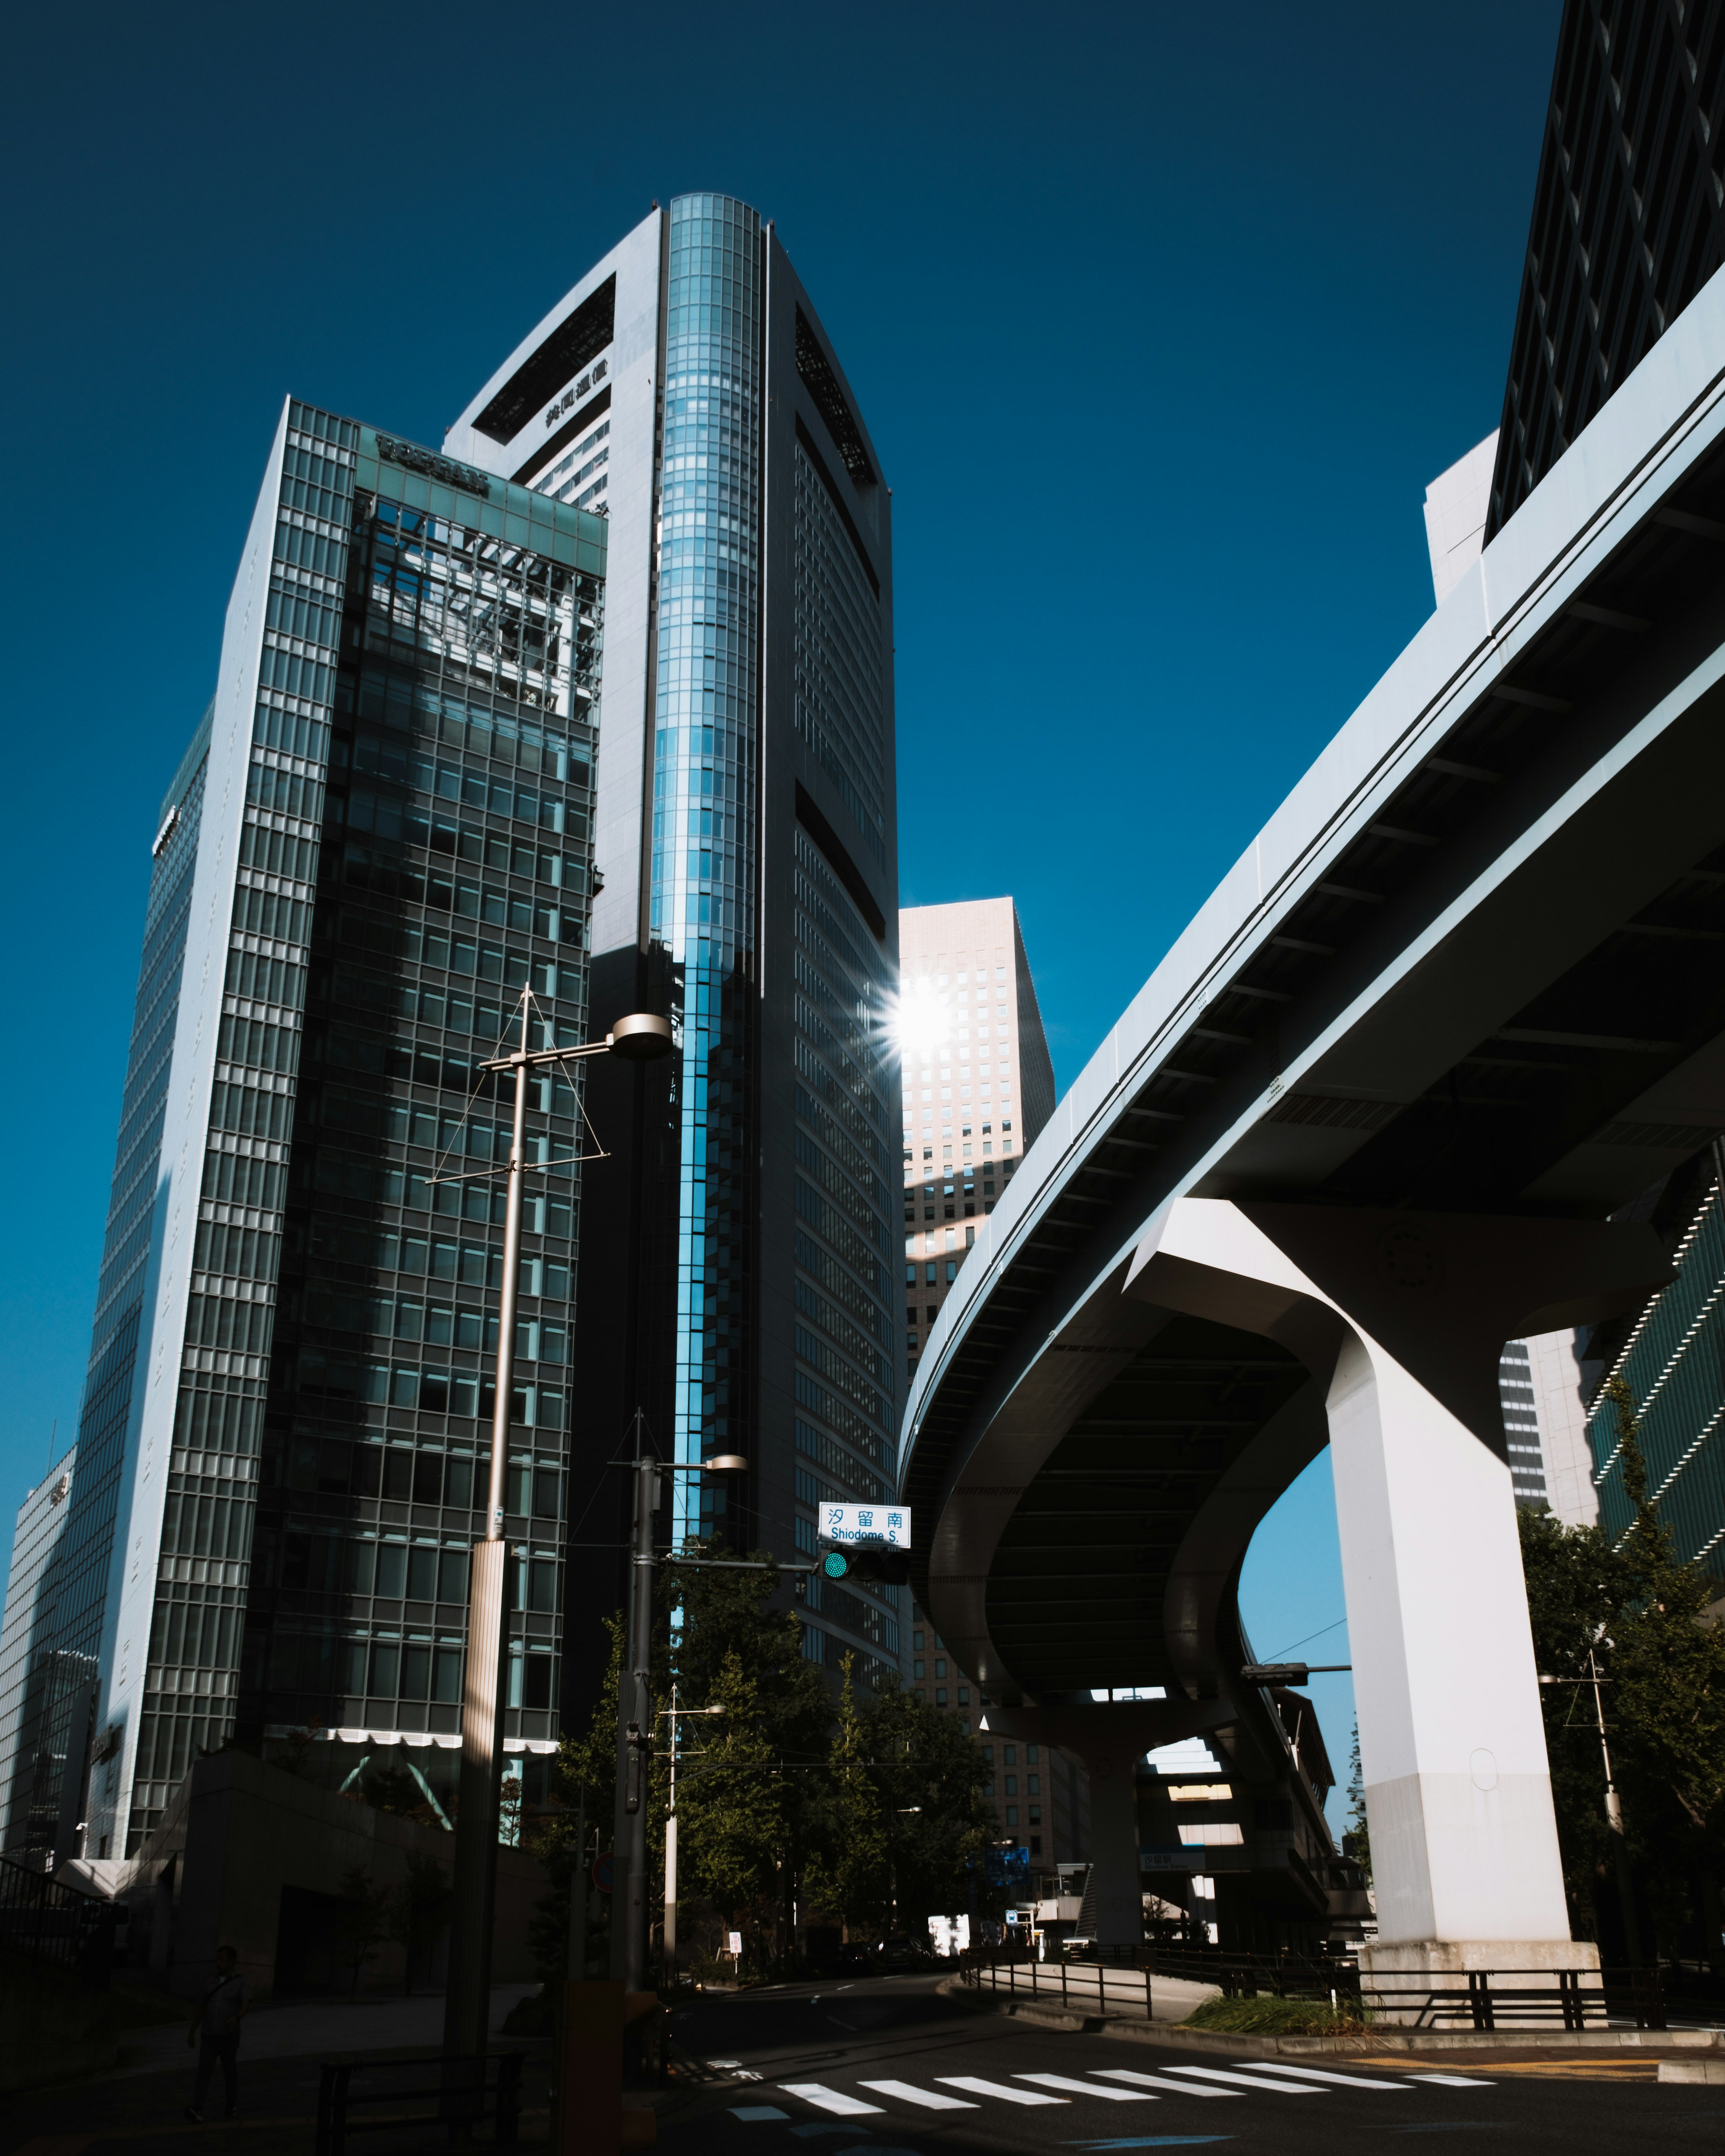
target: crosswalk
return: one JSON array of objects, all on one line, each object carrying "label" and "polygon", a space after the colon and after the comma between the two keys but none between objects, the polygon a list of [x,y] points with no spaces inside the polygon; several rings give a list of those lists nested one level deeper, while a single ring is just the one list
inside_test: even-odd
[{"label": "crosswalk", "polygon": [[[1076,2073],[1019,2070],[1000,2076],[932,2074],[920,2081],[897,2076],[858,2077],[853,2090],[817,2081],[786,2081],[762,2092],[790,2098],[817,2112],[844,2118],[888,2118],[900,2107],[927,2114],[984,2110],[993,2103],[1029,2108],[1067,2105],[1086,2098],[1112,2104],[1165,2102],[1172,2098],[1231,2101],[1337,2097],[1348,2090],[1368,2095],[1435,2093],[1439,2089],[1494,2087],[1490,2078],[1452,2073],[1409,2072],[1394,2078],[1292,2065],[1278,2059],[1222,2067],[1172,2064],[1157,2073],[1125,2067],[1088,2068]],[[757,2103],[732,2107],[732,2114],[741,2124],[789,2120],[793,2115],[778,2105]]]}]

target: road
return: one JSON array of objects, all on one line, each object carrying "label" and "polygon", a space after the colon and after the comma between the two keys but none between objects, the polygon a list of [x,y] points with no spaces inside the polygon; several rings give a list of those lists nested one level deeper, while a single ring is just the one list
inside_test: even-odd
[{"label": "road", "polygon": [[1651,2148],[1717,2152],[1725,2143],[1725,2087],[1658,2085],[1653,2061],[1623,2053],[1575,2057],[1380,2056],[1353,2063],[1321,2056],[1299,2066],[1033,2027],[935,1996],[935,1979],[901,1978],[778,1988],[705,2001],[675,2021],[675,2043],[696,2085],[660,2112],[660,2146],[671,2156],[793,2156],[812,2144],[824,2156],[937,2156],[937,2152],[1063,2152],[1235,2143],[1242,2153],[1381,2149],[1385,2135],[1478,2136],[1504,2149],[1561,2149],[1568,2156]]}]

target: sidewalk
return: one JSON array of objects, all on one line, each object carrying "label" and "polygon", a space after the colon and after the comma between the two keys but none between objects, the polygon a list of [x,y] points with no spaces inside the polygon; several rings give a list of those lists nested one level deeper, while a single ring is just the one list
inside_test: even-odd
[{"label": "sidewalk", "polygon": [[[326,1999],[255,2006],[244,2023],[240,2047],[242,2063],[436,2047],[443,2040],[444,1994],[429,1992],[404,1996],[362,1995],[355,2000]],[[193,2055],[187,2045],[185,2026],[162,2025],[127,2030],[121,2043],[121,2064],[100,2078],[108,2079],[187,2069]],[[494,1986],[489,2026],[495,2032],[519,1999],[537,1990],[536,1983]]]}]

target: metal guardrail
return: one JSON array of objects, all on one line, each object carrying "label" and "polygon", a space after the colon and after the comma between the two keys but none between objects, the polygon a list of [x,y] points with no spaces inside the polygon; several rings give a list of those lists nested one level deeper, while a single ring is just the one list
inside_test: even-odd
[{"label": "metal guardrail", "polygon": [[1392,2025],[1480,2030],[1555,2025],[1571,2031],[1630,2020],[1640,2030],[1666,2028],[1666,2006],[1658,1969],[1409,1970],[1374,1977],[1351,1963],[1313,1958],[1235,1956],[1218,1949],[1168,1950],[1121,1948],[1044,1964],[1023,1956],[968,1957],[963,1975],[968,1987],[1053,1999],[1081,2010],[1151,2013],[1155,1978],[1211,1984],[1230,1999],[1268,1994],[1305,1999]]},{"label": "metal guardrail", "polygon": [[[323,2064],[321,2068],[316,2142],[316,2156],[343,2156],[348,2134],[426,2126],[445,2127],[463,2135],[488,2117],[494,2121],[493,2142],[499,2145],[514,2144],[519,2138],[520,2085],[524,2054],[515,2052],[413,2061],[362,2061]],[[354,2090],[355,2075],[396,2076],[390,2086]],[[356,2108],[367,2108],[371,2115],[353,2117]]]},{"label": "metal guardrail", "polygon": [[111,1979],[116,1912],[112,1902],[56,1882],[46,1874],[7,1857],[0,1857],[0,1948],[69,1971],[90,1989],[106,1990]]},{"label": "metal guardrail", "polygon": [[[1010,1997],[1057,1998],[1066,2008],[1102,2012],[1140,2010],[1147,2019],[1152,2013],[1152,1975],[1147,1969],[1065,1960],[1050,1964],[1019,1956],[994,1958],[968,1958],[961,1972],[963,1983],[971,1989],[1007,1989]],[[1004,1971],[1008,1981],[1003,1985],[999,1979]]]}]

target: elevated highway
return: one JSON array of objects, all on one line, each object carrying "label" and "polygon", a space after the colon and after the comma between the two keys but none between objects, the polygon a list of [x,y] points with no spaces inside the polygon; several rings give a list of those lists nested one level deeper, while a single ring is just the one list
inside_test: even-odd
[{"label": "elevated highway", "polygon": [[1337,733],[1163,960],[1059,1108],[977,1240],[914,1380],[901,1439],[900,1485],[919,1520],[914,1584],[938,1632],[1014,1728],[1060,1726],[1111,1790],[1096,1814],[1106,1936],[1137,1937],[1138,1871],[1129,1765],[1147,1739],[1146,1717],[1091,1702],[1100,1688],[1159,1691],[1168,1737],[1204,1728],[1264,1771],[1285,1741],[1271,1700],[1243,1682],[1236,1582],[1253,1529],[1301,1468],[1331,1444],[1383,1940],[1379,1962],[1572,1963],[1496,1379],[1504,1339],[1625,1309],[1669,1276],[1652,1236],[1606,1219],[1725,1128],[1725,290],[1716,277],[1620,390]]}]

